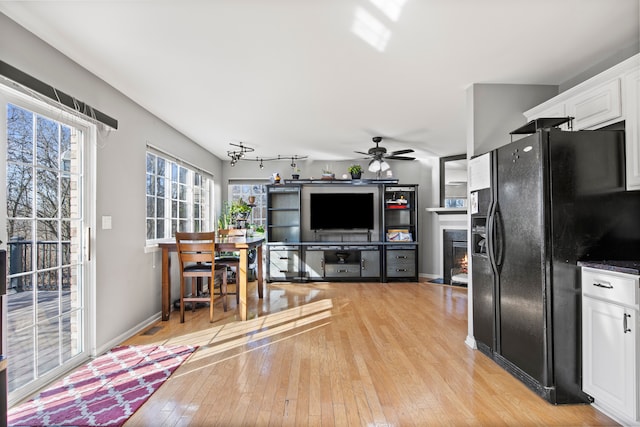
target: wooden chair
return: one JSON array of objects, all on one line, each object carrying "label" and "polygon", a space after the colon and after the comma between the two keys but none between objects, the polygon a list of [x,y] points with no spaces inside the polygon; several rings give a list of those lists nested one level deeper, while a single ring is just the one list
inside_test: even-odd
[{"label": "wooden chair", "polygon": [[[233,269],[235,276],[235,288],[236,304],[239,304],[239,265],[240,263],[239,254],[235,253],[230,254],[220,255],[215,257],[217,263],[222,263],[226,264],[229,268]],[[244,236],[243,231],[238,229],[219,229],[217,233],[221,236],[226,236],[231,237],[236,236],[240,237]],[[227,294],[234,294],[234,292],[230,292]]]},{"label": "wooden chair", "polygon": [[[193,312],[197,302],[209,302],[209,320],[213,322],[214,298],[215,276],[221,276],[220,294],[223,298],[223,306],[225,311],[227,310],[226,297],[227,279],[226,275],[227,265],[215,262],[215,232],[207,232],[193,233],[187,232],[176,232],[176,241],[180,270],[180,322],[184,323],[185,302],[191,302]],[[208,278],[208,294],[204,294],[201,287],[204,278]],[[190,278],[191,294],[186,293],[186,280]]]}]

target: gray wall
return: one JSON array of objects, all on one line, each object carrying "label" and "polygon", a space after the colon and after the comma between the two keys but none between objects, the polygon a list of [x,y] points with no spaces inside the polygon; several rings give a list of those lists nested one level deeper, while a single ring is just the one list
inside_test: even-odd
[{"label": "gray wall", "polygon": [[475,155],[482,154],[510,142],[510,132],[526,123],[523,112],[557,95],[558,91],[558,86],[538,85],[482,84],[474,84],[468,88],[468,100],[471,113],[471,136],[473,149],[469,152]]},{"label": "gray wall", "polygon": [[621,46],[615,51],[610,52],[609,56],[598,63],[593,65],[586,70],[582,70],[573,77],[564,82],[559,85],[559,91],[563,92],[592,77],[602,72],[640,52],[640,33],[638,33],[637,38],[626,46]]},{"label": "gray wall", "polygon": [[[119,130],[98,133],[95,201],[97,225],[103,215],[112,216],[113,228],[109,230],[96,229],[94,251],[96,266],[96,297],[97,303],[95,333],[97,350],[102,351],[114,345],[151,319],[159,316],[161,303],[160,286],[161,278],[159,253],[145,253],[145,162],[146,144],[150,143],[213,173],[219,178],[221,174],[221,161],[110,86],[19,26],[0,13],[0,56],[2,60],[113,117],[119,121]],[[174,280],[173,292],[176,296],[179,283]]]}]

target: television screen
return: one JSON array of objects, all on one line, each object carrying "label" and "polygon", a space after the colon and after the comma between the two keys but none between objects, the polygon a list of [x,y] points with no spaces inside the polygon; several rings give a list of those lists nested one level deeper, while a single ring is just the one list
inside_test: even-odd
[{"label": "television screen", "polygon": [[310,227],[312,230],[345,229],[368,229],[370,230],[374,228],[374,200],[373,193],[310,193]]}]

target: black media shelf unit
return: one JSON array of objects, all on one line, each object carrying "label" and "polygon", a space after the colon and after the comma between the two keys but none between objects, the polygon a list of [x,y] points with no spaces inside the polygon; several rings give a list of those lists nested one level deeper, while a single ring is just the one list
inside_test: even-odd
[{"label": "black media shelf unit", "polygon": [[417,185],[383,185],[383,228],[385,247],[384,263],[385,267],[385,276],[387,280],[404,280],[411,281],[418,280],[418,245],[417,240],[418,236],[417,193]]},{"label": "black media shelf unit", "polygon": [[[401,185],[396,179],[376,180],[319,180],[286,180],[281,184],[267,185],[267,234],[266,253],[267,265],[266,278],[268,282],[281,281],[418,281],[418,243],[417,184]],[[375,224],[373,229],[363,230],[311,230],[309,225],[310,205],[308,200],[311,193],[336,191],[374,193],[374,211]]]}]

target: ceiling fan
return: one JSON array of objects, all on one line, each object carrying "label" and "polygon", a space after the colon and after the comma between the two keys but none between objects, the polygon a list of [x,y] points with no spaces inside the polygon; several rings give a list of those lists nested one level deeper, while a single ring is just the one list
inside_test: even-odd
[{"label": "ceiling fan", "polygon": [[378,136],[372,138],[372,140],[375,144],[375,147],[370,148],[367,153],[356,151],[355,152],[359,154],[362,154],[371,158],[368,168],[369,171],[374,172],[379,172],[388,170],[391,166],[384,160],[415,160],[415,157],[405,156],[404,155],[415,151],[412,149],[407,149],[399,150],[388,153],[387,152],[386,148],[379,146],[379,144],[383,138]]}]

